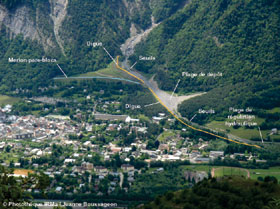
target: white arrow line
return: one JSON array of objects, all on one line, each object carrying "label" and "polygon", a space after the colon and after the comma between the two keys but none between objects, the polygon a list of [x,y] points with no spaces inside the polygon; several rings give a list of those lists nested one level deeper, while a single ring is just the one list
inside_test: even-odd
[{"label": "white arrow line", "polygon": [[137,64],[137,60],[130,68],[130,70]]},{"label": "white arrow line", "polygon": [[171,96],[170,95],[170,100],[171,100],[179,84],[180,80],[180,78],[177,83]]},{"label": "white arrow line", "polygon": [[59,65],[57,63],[57,65],[66,78],[68,78],[68,77]]},{"label": "white arrow line", "polygon": [[197,114],[195,114],[190,120],[190,122],[195,118]]},{"label": "white arrow line", "polygon": [[262,134],[260,128],[261,127],[258,127],[260,135],[262,142],[263,143],[264,143],[263,140]]},{"label": "white arrow line", "polygon": [[105,51],[114,62],[117,66],[117,64],[116,61],[114,59],[110,54],[105,48],[104,46],[103,48]]},{"label": "white arrow line", "polygon": [[159,102],[151,104],[150,104],[143,106],[146,107],[151,106],[159,103]]}]

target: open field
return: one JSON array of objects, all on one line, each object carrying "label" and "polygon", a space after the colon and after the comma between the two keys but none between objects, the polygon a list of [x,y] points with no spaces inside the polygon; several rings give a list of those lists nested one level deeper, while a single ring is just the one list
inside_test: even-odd
[{"label": "open field", "polygon": [[268,169],[246,169],[234,167],[217,166],[201,165],[187,165],[183,166],[179,166],[185,170],[202,171],[209,172],[209,168],[212,172],[213,175],[213,169],[215,170],[214,172],[214,176],[217,177],[225,175],[236,175],[248,177],[248,171],[250,174],[250,178],[253,179],[257,179],[258,177],[273,176],[277,178],[280,183],[280,167],[272,167]]},{"label": "open field", "polygon": [[213,168],[213,171],[212,169],[214,176],[214,177],[229,176],[235,175],[239,176],[243,176],[247,178],[248,177],[250,176],[250,172],[246,169],[241,168],[229,167],[219,167],[217,168]]},{"label": "open field", "polygon": [[115,63],[111,63],[107,68],[101,69],[96,71],[90,72],[85,73],[71,76],[67,78],[63,77],[57,77],[53,79],[59,82],[67,82],[75,80],[79,80],[77,81],[88,79],[97,79],[101,81],[110,82],[114,82],[131,83],[140,84],[138,81],[131,76],[117,68],[116,69]]},{"label": "open field", "polygon": [[172,131],[166,131],[164,132],[158,136],[158,140],[161,142],[167,141],[166,140],[170,137],[175,137],[176,135],[176,133]]},{"label": "open field", "polygon": [[257,179],[258,177],[262,177],[264,178],[266,176],[273,176],[277,178],[280,183],[280,167],[272,167],[268,169],[249,169],[250,173],[252,179]]},{"label": "open field", "polygon": [[267,111],[269,113],[280,113],[280,107],[276,107],[272,109]]},{"label": "open field", "polygon": [[[218,131],[226,132],[233,135],[237,136],[241,138],[249,139],[254,138],[260,138],[260,135],[258,130],[257,127],[254,127],[254,129],[245,129],[244,127],[240,127],[237,129],[232,128],[234,127],[229,127],[225,125],[225,121],[232,122],[235,120],[225,120],[223,121],[211,121],[210,123],[206,124],[206,126],[212,129],[214,129]],[[256,118],[248,121],[252,122],[256,122],[258,126],[265,121],[265,119],[260,117],[255,116],[257,117]],[[275,108],[268,110],[265,111],[268,113],[280,113],[280,107],[275,107]],[[261,130],[263,137],[266,138],[270,132],[270,130]],[[240,122],[247,121],[249,120],[237,120],[237,122]],[[280,137],[278,136],[272,136],[272,138],[274,138],[278,139]]]},{"label": "open field", "polygon": [[14,172],[14,174],[19,175],[29,176],[28,175],[28,173],[34,173],[34,171],[25,169],[15,169]]},{"label": "open field", "polygon": [[[185,170],[199,171],[203,171],[208,172],[210,168],[211,170],[212,166],[206,165],[186,165],[182,166],[179,166]],[[218,167],[217,165],[216,167]]]},{"label": "open field", "polygon": [[[244,127],[240,127],[237,129],[232,128],[234,127],[229,127],[225,125],[225,121],[213,121],[207,124],[206,125],[206,126],[212,129],[219,131],[226,132],[239,137],[242,138],[248,139],[255,138],[260,138],[260,135],[258,130],[256,129],[245,129]],[[256,120],[253,120],[259,124],[265,120],[261,118],[256,118]],[[269,130],[262,130],[262,135],[265,137],[269,132]]]},{"label": "open field", "polygon": [[124,72],[117,68],[116,69],[115,63],[112,62],[107,68],[102,69],[92,72],[90,72],[83,74],[76,75],[75,77],[92,77],[96,76],[105,77],[114,77],[127,79],[131,80],[135,80],[133,77]]},{"label": "open field", "polygon": [[0,95],[0,106],[9,104],[13,104],[19,101],[19,98],[12,97],[4,95]]}]

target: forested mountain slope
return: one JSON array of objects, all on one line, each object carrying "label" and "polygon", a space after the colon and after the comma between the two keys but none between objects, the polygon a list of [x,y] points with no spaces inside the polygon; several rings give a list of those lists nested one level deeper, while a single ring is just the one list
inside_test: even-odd
[{"label": "forested mountain slope", "polygon": [[[205,95],[188,100],[181,105],[180,110],[183,116],[191,117],[200,108],[214,108],[216,112],[221,113],[231,107],[240,107],[271,108],[280,105],[280,37],[280,1],[254,0],[239,1],[219,0],[202,1],[193,0],[190,4],[160,24],[157,28],[153,30],[145,41],[136,46],[136,53],[131,59],[132,64],[140,55],[157,57],[154,62],[138,62],[137,69],[144,72],[155,74],[160,87],[165,90],[173,90],[177,81],[182,79],[178,88],[181,92],[208,91]],[[194,77],[182,76],[182,72],[189,73],[205,73],[203,77]],[[219,73],[223,76],[208,77],[207,73]]]},{"label": "forested mountain slope", "polygon": [[[97,1],[53,0],[45,1],[29,0],[25,1],[19,0],[8,1],[0,0],[0,89],[1,93],[7,93],[19,88],[26,88],[35,90],[40,86],[48,85],[52,78],[62,74],[56,66],[58,62],[68,75],[72,75],[97,70],[106,66],[111,61],[102,47],[87,47],[87,42],[101,42],[114,57],[121,54],[120,46],[133,34],[141,32],[151,26],[151,16],[156,23],[161,22],[142,43],[136,46],[135,55],[130,58],[131,64],[138,60],[136,68],[141,71],[155,75],[161,89],[172,91],[179,79],[178,91],[185,94],[191,92],[204,91],[208,93],[184,102],[179,109],[182,115],[189,118],[193,116],[200,108],[205,109],[214,108],[217,114],[213,117],[226,116],[229,107],[269,109],[280,105],[280,69],[280,0],[251,0],[241,1],[217,0],[203,1],[195,0],[191,1],[181,0],[175,2],[171,0],[160,1],[152,0],[147,1],[127,0],[117,1],[113,0]],[[9,58],[33,59],[42,57],[56,59],[57,63],[9,63]],[[154,56],[157,60],[147,62],[139,60],[139,56]],[[205,114],[197,116],[202,123],[207,121],[209,115]],[[207,76],[189,77],[187,74],[198,74],[203,73]],[[206,73],[216,73],[223,76],[211,77]],[[274,117],[273,125],[279,118],[279,114]]]},{"label": "forested mountain slope", "polygon": [[168,192],[163,196],[159,196],[152,202],[144,206],[138,208],[146,209],[169,208],[198,209],[210,209],[214,208],[219,209],[233,209],[242,208],[247,209],[252,208],[256,209],[273,208],[279,208],[279,200],[280,188],[275,178],[267,177],[265,178],[265,182],[256,181],[233,176],[231,177],[225,177],[217,179],[214,178],[210,179],[205,179],[197,184],[192,189],[186,189],[176,192]]},{"label": "forested mountain slope", "polygon": [[151,17],[154,16],[155,21],[161,21],[169,17],[179,9],[185,1],[181,0],[174,3],[170,0],[163,1],[159,2],[154,0],[145,1],[127,0],[118,1],[114,0],[97,1],[87,0],[80,1],[70,0],[51,0],[47,1],[29,0],[25,1],[19,0],[8,1],[4,0],[0,0],[0,27],[1,31],[0,42],[0,89],[2,93],[13,90],[16,88],[37,88],[37,86],[47,85],[54,76],[61,75],[55,63],[9,63],[7,58],[12,58],[30,59],[46,57],[56,59],[68,75],[97,70],[105,66],[111,61],[104,51],[102,47],[91,47],[87,46],[87,42],[102,42],[103,46],[114,56],[121,54],[120,47],[130,35],[132,25],[136,33],[148,28],[151,24]]}]

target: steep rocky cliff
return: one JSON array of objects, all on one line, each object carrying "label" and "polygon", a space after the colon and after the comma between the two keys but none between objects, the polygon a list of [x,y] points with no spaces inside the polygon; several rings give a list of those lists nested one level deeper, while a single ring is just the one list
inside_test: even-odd
[{"label": "steep rocky cliff", "polygon": [[59,46],[62,52],[64,53],[63,42],[59,34],[59,30],[64,19],[67,13],[67,8],[68,0],[51,0],[43,2],[36,5],[36,8],[29,4],[21,4],[11,10],[9,10],[2,5],[0,5],[0,27],[5,29],[6,32],[10,39],[14,39],[17,35],[22,34],[25,40],[28,38],[34,41],[38,41],[43,46],[45,51],[49,51]]},{"label": "steep rocky cliff", "polygon": [[54,34],[50,27],[52,27],[53,23],[49,17],[49,5],[47,2],[35,9],[23,4],[12,10],[7,10],[4,6],[0,6],[0,25],[1,29],[4,29],[9,38],[12,39],[16,37],[17,35],[22,34],[24,39],[28,38],[34,41],[38,41],[43,46],[46,51],[57,47],[57,45]]},{"label": "steep rocky cliff", "polygon": [[8,9],[3,6],[0,5],[0,21],[1,27],[5,26],[7,29],[7,34],[8,32],[10,38],[12,38],[19,34],[23,34],[24,38],[30,38],[33,40],[38,40],[39,38],[38,32],[36,27],[36,23],[31,19],[29,14],[30,10],[27,6],[24,5],[17,8],[13,11],[9,11]]}]

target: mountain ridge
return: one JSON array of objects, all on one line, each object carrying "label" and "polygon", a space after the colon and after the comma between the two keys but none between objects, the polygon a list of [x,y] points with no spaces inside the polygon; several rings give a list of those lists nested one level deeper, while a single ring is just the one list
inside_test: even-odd
[{"label": "mountain ridge", "polygon": [[[130,60],[132,64],[143,54],[156,57],[156,62],[138,62],[137,67],[142,72],[158,75],[155,78],[163,90],[172,91],[180,78],[181,80],[178,90],[181,94],[193,92],[207,91],[208,93],[200,97],[194,98],[182,103],[180,111],[183,116],[190,118],[200,109],[214,108],[219,115],[225,115],[229,107],[237,106],[246,107],[251,106],[255,108],[268,109],[279,105],[280,101],[277,92],[279,92],[279,64],[280,56],[279,37],[280,31],[279,24],[280,20],[279,15],[279,1],[247,1],[243,2],[233,1],[217,1],[203,2],[195,0],[184,9],[177,12],[152,31],[145,41],[136,46],[135,53]],[[198,120],[205,124],[210,115],[199,115]],[[201,74],[210,74],[223,74],[217,77],[199,76]],[[194,77],[188,77],[186,73],[198,75]],[[275,95],[269,98],[265,95]]]}]

